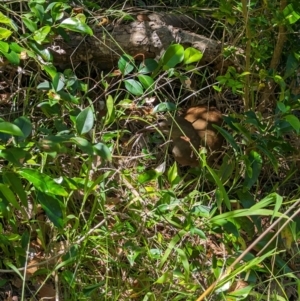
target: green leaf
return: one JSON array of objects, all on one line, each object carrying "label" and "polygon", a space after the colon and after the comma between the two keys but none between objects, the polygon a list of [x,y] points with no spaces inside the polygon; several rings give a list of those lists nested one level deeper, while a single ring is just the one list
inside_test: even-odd
[{"label": "green leaf", "polygon": [[37,199],[41,205],[51,222],[57,227],[61,229],[63,229],[64,226],[63,213],[62,209],[63,205],[61,201],[53,195],[49,195],[40,191],[38,191],[37,195]]},{"label": "green leaf", "polygon": [[167,69],[173,68],[178,64],[182,62],[184,58],[184,49],[182,45],[178,44],[174,44],[170,46],[169,46],[162,58],[162,62],[164,70],[169,70]]},{"label": "green leaf", "polygon": [[129,55],[125,54],[121,56],[118,62],[118,67],[120,71],[121,71],[124,76],[128,74],[132,71],[133,71],[135,66],[133,57]]},{"label": "green leaf", "polygon": [[105,144],[101,143],[97,143],[97,144],[93,146],[94,149],[94,153],[101,157],[104,160],[111,161],[112,157],[112,155],[109,149]]},{"label": "green leaf", "polygon": [[190,272],[190,268],[188,259],[186,254],[182,249],[176,248],[175,249],[177,252],[179,256],[181,264],[182,264],[184,270],[185,280],[185,281],[189,281]]},{"label": "green leaf", "polygon": [[262,165],[262,159],[260,154],[254,151],[251,151],[248,159],[250,163],[249,169],[250,167],[251,171],[251,174],[247,173],[246,172],[245,179],[243,185],[243,187],[249,190],[256,182],[257,181],[261,171]]},{"label": "green leaf", "polygon": [[189,64],[200,61],[201,60],[203,56],[202,52],[192,47],[188,47],[184,52],[184,64]]},{"label": "green leaf", "polygon": [[93,155],[94,151],[93,152],[93,147],[91,143],[85,139],[80,137],[72,137],[70,140],[70,141],[75,143],[82,151],[90,156]]},{"label": "green leaf", "polygon": [[168,180],[171,185],[173,186],[179,183],[180,181],[180,177],[178,173],[178,171],[177,164],[174,163],[169,169],[167,173]]},{"label": "green leaf", "polygon": [[54,92],[58,92],[60,91],[64,88],[65,84],[65,79],[64,75],[58,72],[57,72],[54,77],[52,82],[53,88],[56,91]]},{"label": "green leaf", "polygon": [[0,132],[3,133],[9,134],[13,136],[17,136],[24,137],[24,135],[20,128],[16,125],[9,122],[0,122]]},{"label": "green leaf", "polygon": [[106,284],[105,283],[104,281],[101,282],[96,284],[83,287],[83,290],[82,291],[84,296],[86,297],[90,297],[94,291],[99,289],[100,287],[104,287],[102,286]]},{"label": "green leaf", "polygon": [[108,95],[106,102],[107,113],[105,119],[105,125],[107,125],[113,122],[114,122],[115,118],[115,111],[114,100],[112,96],[110,95]]},{"label": "green leaf", "polygon": [[43,82],[39,84],[38,83],[37,89],[45,90],[47,91],[52,89],[53,88],[51,83],[49,81],[45,81]]},{"label": "green leaf", "polygon": [[25,150],[18,147],[11,147],[3,150],[0,150],[0,157],[4,158],[16,166],[22,166],[22,163],[28,159],[29,157],[30,159],[30,152]]},{"label": "green leaf", "polygon": [[43,27],[42,27],[35,31],[33,37],[36,42],[40,44],[42,44],[47,37],[51,30],[51,27],[49,26],[45,26]]},{"label": "green leaf", "polygon": [[15,207],[16,209],[20,210],[21,208],[14,194],[9,187],[5,184],[0,183],[0,191],[9,203]]},{"label": "green leaf", "polygon": [[292,24],[296,22],[300,19],[300,15],[294,9],[292,4],[289,4],[284,8],[283,13],[284,15],[286,20],[290,23],[288,24]]},{"label": "green leaf", "polygon": [[40,22],[43,22],[44,16],[44,9],[43,5],[39,4],[38,5],[38,1],[30,1],[29,4],[29,6],[31,10],[35,17],[36,16]]},{"label": "green leaf", "polygon": [[37,29],[37,23],[31,20],[30,19],[23,16],[22,19],[23,22],[27,28],[28,29],[32,32],[35,32]]},{"label": "green leaf", "polygon": [[76,129],[78,133],[79,134],[81,135],[86,133],[90,131],[93,127],[94,123],[94,115],[92,109],[89,107],[88,107],[81,112],[80,112],[76,118]]},{"label": "green leaf", "polygon": [[291,123],[290,124],[299,135],[300,127],[300,122],[298,118],[294,115],[288,115],[284,118],[287,122]]},{"label": "green leaf", "polygon": [[13,51],[8,52],[10,53],[3,53],[3,54],[10,63],[14,65],[19,65],[20,61],[19,55],[15,52]]},{"label": "green leaf", "polygon": [[214,125],[212,126],[217,129],[222,135],[238,153],[240,152],[240,148],[235,141],[233,137],[229,132],[222,128],[218,126]]},{"label": "green leaf", "polygon": [[9,38],[13,32],[5,28],[1,27],[0,28],[0,40],[3,40]]},{"label": "green leaf", "polygon": [[14,42],[12,42],[9,47],[10,47],[11,50],[17,53],[22,53],[20,52],[25,51],[25,49],[18,44]]},{"label": "green leaf", "polygon": [[128,91],[134,95],[139,96],[143,94],[143,88],[141,84],[137,81],[132,79],[128,79],[124,81],[125,86]]},{"label": "green leaf", "polygon": [[73,18],[68,18],[66,19],[59,25],[60,27],[68,29],[72,31],[86,34],[93,35],[93,31],[92,30],[88,25],[84,23],[79,19],[72,17]]},{"label": "green leaf", "polygon": [[153,113],[164,112],[168,112],[175,111],[177,108],[175,104],[170,102],[164,102],[162,103],[161,103],[154,107],[153,112]]},{"label": "green leaf", "polygon": [[0,23],[9,25],[10,23],[11,25],[12,20],[6,16],[1,12],[0,13]]},{"label": "green leaf", "polygon": [[52,179],[52,178],[45,174],[43,174],[36,170],[25,168],[18,171],[18,173],[24,178],[30,182],[35,188],[44,193],[49,195],[53,195],[68,196],[68,194],[66,190],[58,183]]},{"label": "green leaf", "polygon": [[48,48],[41,48],[43,47],[39,45],[32,41],[28,41],[28,45],[30,46],[34,53],[35,53],[41,56],[44,61],[49,62],[53,60],[53,56],[51,52]]},{"label": "green leaf", "polygon": [[153,78],[147,75],[139,75],[137,76],[139,80],[145,89],[153,88],[154,86],[153,87],[154,82]]},{"label": "green leaf", "polygon": [[13,190],[18,196],[22,203],[22,205],[26,207],[26,209],[28,205],[27,196],[20,179],[15,173],[11,172],[5,172],[3,176],[6,182],[11,186]]},{"label": "green leaf", "polygon": [[5,53],[7,53],[9,50],[9,44],[6,42],[0,41],[0,52]]},{"label": "green leaf", "polygon": [[139,74],[144,73],[150,73],[157,69],[159,65],[158,64],[156,60],[152,59],[146,59],[140,64],[139,69]]},{"label": "green leaf", "polygon": [[138,176],[138,181],[140,184],[144,184],[149,182],[158,178],[159,174],[159,173],[154,170],[149,170],[143,173]]},{"label": "green leaf", "polygon": [[[54,21],[56,21],[61,20],[64,16],[64,10],[70,7],[64,3],[60,2],[53,2],[55,3],[50,3],[50,5],[47,7],[52,9],[51,10],[51,15]],[[50,6],[51,4],[51,7]]]},{"label": "green leaf", "polygon": [[22,116],[14,120],[14,124],[18,126],[21,130],[23,134],[23,136],[22,138],[18,138],[18,140],[26,138],[31,134],[32,130],[32,126],[31,122],[27,117],[23,116]]},{"label": "green leaf", "polygon": [[168,271],[164,273],[163,274],[163,275],[158,278],[158,279],[154,282],[158,284],[171,283],[173,282],[173,275],[172,271]]}]

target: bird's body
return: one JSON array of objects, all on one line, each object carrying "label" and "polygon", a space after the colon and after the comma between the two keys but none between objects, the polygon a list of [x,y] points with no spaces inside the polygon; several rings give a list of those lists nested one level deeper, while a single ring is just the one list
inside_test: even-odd
[{"label": "bird's body", "polygon": [[219,150],[220,152],[223,142],[223,138],[212,125],[215,124],[219,126],[222,124],[222,114],[215,108],[209,108],[205,106],[190,107],[183,116],[184,117],[178,116],[174,118],[170,118],[158,124],[162,131],[164,133],[172,138],[173,145],[172,152],[176,161],[183,166],[196,166],[199,164],[198,159],[198,152],[201,146],[205,146],[209,153],[208,157],[213,159]]}]

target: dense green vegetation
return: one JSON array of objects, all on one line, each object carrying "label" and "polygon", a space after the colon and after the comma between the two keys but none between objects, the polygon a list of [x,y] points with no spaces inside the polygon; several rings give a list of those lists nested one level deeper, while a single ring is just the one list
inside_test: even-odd
[{"label": "dense green vegetation", "polygon": [[[0,300],[11,300],[17,294],[20,300],[38,300],[45,297],[61,300],[300,300],[300,251],[298,245],[300,237],[299,146],[300,123],[299,119],[300,97],[299,63],[300,53],[299,31],[300,5],[297,0],[265,1],[206,0],[192,1],[126,1],[127,6],[111,1],[28,0],[28,2],[0,1]],[[106,70],[93,61],[77,65],[67,64],[56,65],[51,47],[59,36],[67,41],[71,32],[93,37],[96,14],[126,23],[135,20],[133,6],[165,13],[186,14],[192,17],[201,16],[210,20],[212,37],[221,43],[224,67],[200,63],[203,55],[199,50],[179,43],[170,45],[159,59],[142,59],[128,53],[121,53],[114,69]],[[224,125],[217,129],[226,141],[220,161],[209,165],[205,149],[199,152],[199,166],[191,168],[178,165],[170,155],[168,139],[158,129],[146,133],[142,130],[164,115],[177,113],[201,101],[215,103],[224,115]],[[238,62],[227,67],[227,61]]]}]

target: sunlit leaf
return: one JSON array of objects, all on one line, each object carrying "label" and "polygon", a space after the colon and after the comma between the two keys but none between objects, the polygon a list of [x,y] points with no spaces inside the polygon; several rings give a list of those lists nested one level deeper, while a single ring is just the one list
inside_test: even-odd
[{"label": "sunlit leaf", "polygon": [[53,179],[49,176],[45,174],[40,173],[38,170],[28,169],[29,168],[25,168],[18,171],[18,173],[24,178],[30,182],[35,188],[44,193],[50,195],[54,195],[67,196],[68,194],[66,190],[59,184]]},{"label": "sunlit leaf", "polygon": [[17,136],[24,137],[24,135],[20,128],[16,125],[12,123],[8,122],[0,122],[0,132],[3,133],[9,134],[13,136]]},{"label": "sunlit leaf", "polygon": [[202,52],[192,47],[188,47],[184,52],[184,64],[189,64],[200,61],[203,56]]},{"label": "sunlit leaf", "polygon": [[68,18],[63,21],[59,26],[63,28],[65,28],[75,32],[84,33],[84,34],[93,35],[93,31],[92,30],[87,24],[83,23],[80,19],[72,17],[73,18]]},{"label": "sunlit leaf", "polygon": [[183,61],[184,57],[184,49],[182,45],[178,44],[174,44],[170,46],[169,46],[162,58],[162,63],[165,70],[167,70],[174,67]]},{"label": "sunlit leaf", "polygon": [[140,82],[137,81],[133,79],[128,79],[123,81],[127,90],[134,95],[139,96],[143,94],[143,88]]}]

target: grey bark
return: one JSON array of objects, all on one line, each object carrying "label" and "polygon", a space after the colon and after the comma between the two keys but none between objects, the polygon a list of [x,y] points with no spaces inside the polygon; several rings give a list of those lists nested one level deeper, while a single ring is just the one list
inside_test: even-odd
[{"label": "grey bark", "polygon": [[[65,41],[61,38],[56,38],[52,44],[48,46],[53,52],[55,58],[54,63],[60,65],[71,64],[76,65],[81,62],[88,62],[99,65],[101,69],[113,68],[120,57],[124,53],[140,58],[157,58],[173,43],[179,43],[187,47],[191,46],[203,52],[202,64],[208,64],[213,62],[217,69],[224,65],[224,61],[222,57],[222,44],[213,39],[208,38],[203,35],[194,33],[168,24],[173,24],[182,26],[183,23],[189,25],[190,21],[180,18],[160,15],[155,13],[147,14],[148,21],[135,21],[128,24],[118,23],[92,27],[94,35],[84,37],[80,34],[70,32],[70,41]],[[227,60],[227,65],[238,65],[238,60]],[[203,32],[207,33],[209,29],[205,27],[205,21],[203,27]]]}]

